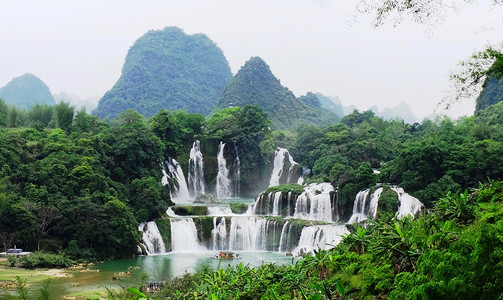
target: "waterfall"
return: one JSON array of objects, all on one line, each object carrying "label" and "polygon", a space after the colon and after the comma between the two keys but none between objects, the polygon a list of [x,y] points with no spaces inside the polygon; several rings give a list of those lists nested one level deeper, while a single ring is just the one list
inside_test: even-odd
[{"label": "waterfall", "polygon": [[286,149],[278,147],[275,151],[275,153],[273,165],[273,169],[271,175],[269,186],[275,186],[280,184],[280,179],[282,175],[283,171],[285,156],[285,155],[288,151]]},{"label": "waterfall", "polygon": [[375,219],[377,215],[378,204],[378,200],[380,197],[383,190],[382,186],[381,188],[378,188],[373,194],[370,200],[368,215],[372,216],[373,219]]},{"label": "waterfall", "polygon": [[[298,170],[299,166],[293,159],[291,155],[289,154],[288,150],[283,148],[277,147],[274,158],[273,165],[273,169],[271,175],[269,186],[274,186],[278,185],[282,183],[297,183],[299,180],[298,176],[299,171]],[[286,179],[281,180],[284,176],[282,175],[287,161],[290,165]]]},{"label": "waterfall", "polygon": [[331,197],[330,192],[336,191],[330,183],[313,183],[306,187],[305,186],[303,193],[297,197],[295,208],[294,218],[313,220],[318,220],[331,222],[333,221],[332,212]]},{"label": "waterfall", "polygon": [[196,140],[193,145],[190,151],[188,181],[193,197],[200,195],[205,194],[205,187],[203,167],[203,156],[200,149],[200,141]]},{"label": "waterfall", "polygon": [[410,215],[414,217],[422,210],[423,204],[416,198],[404,192],[403,188],[393,187],[391,189],[397,193],[400,204],[396,216],[400,218]]},{"label": "waterfall", "polygon": [[233,250],[258,251],[277,251],[277,245],[279,242],[279,235],[280,233],[278,229],[279,225],[277,221],[268,220],[263,218],[249,217],[232,217],[229,232],[229,242],[228,249]]},{"label": "waterfall", "polygon": [[293,224],[291,222],[287,221],[284,225],[281,232],[279,246],[278,252],[284,252],[291,251],[292,247],[291,238]]},{"label": "waterfall", "polygon": [[368,188],[367,190],[361,191],[356,195],[355,200],[353,206],[353,210],[352,215],[348,222],[349,223],[355,223],[360,222],[366,219],[367,219],[365,212],[365,204],[369,194],[370,190]]},{"label": "waterfall", "polygon": [[277,192],[274,194],[273,207],[272,214],[270,215],[277,216],[278,216],[280,211],[280,210],[279,206],[282,195],[282,192]]},{"label": "waterfall", "polygon": [[227,246],[227,234],[226,221],[224,217],[214,217],[213,220],[213,229],[211,232],[213,248],[215,250],[225,250]]},{"label": "waterfall", "polygon": [[232,211],[230,207],[212,206],[213,207],[209,206],[211,207],[207,207],[209,216],[228,216],[232,215]]},{"label": "waterfall", "polygon": [[294,251],[293,254],[297,256],[312,252],[319,249],[327,249],[331,247],[335,246],[340,243],[344,236],[345,235],[350,233],[347,229],[345,225],[319,225],[317,226],[310,226],[306,227],[302,230],[298,246]]},{"label": "waterfall", "polygon": [[[350,224],[360,222],[367,219],[369,215],[373,218],[375,218],[377,214],[378,200],[384,188],[379,188],[369,197],[370,189],[365,190],[360,192],[356,195],[353,207],[353,212],[348,222]],[[368,207],[366,206],[368,201],[369,203]]]},{"label": "waterfall", "polygon": [[143,244],[148,254],[152,254],[165,252],[165,246],[161,235],[154,220],[149,222],[144,222],[139,225],[138,228],[139,231],[143,232],[142,237]]},{"label": "waterfall", "polygon": [[190,196],[187,184],[181,167],[179,163],[174,159],[168,158],[169,159],[165,162],[168,168],[168,173],[163,168],[162,172],[163,172],[162,184],[164,185],[169,184],[169,178],[173,182],[170,186],[171,199],[176,200],[186,200],[190,199]]},{"label": "waterfall", "polygon": [[218,199],[229,198],[231,195],[231,183],[229,177],[229,171],[226,165],[226,161],[224,157],[224,153],[225,143],[220,142],[218,149],[217,157],[218,165],[218,172],[216,180],[216,195]]},{"label": "waterfall", "polygon": [[234,145],[234,146],[236,157],[233,164],[234,173],[233,186],[233,196],[237,198],[240,196],[240,160],[237,148],[235,144]]},{"label": "waterfall", "polygon": [[170,220],[171,226],[171,241],[173,252],[199,252],[204,251],[207,249],[200,245],[198,239],[197,234],[197,230],[192,218],[175,219],[171,218]]}]

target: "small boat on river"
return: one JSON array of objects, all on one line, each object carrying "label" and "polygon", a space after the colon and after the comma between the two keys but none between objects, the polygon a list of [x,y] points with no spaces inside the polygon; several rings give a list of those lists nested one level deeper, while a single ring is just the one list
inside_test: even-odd
[{"label": "small boat on river", "polygon": [[211,258],[216,259],[241,259],[242,257],[238,256],[240,255],[231,251],[220,251],[220,252]]}]

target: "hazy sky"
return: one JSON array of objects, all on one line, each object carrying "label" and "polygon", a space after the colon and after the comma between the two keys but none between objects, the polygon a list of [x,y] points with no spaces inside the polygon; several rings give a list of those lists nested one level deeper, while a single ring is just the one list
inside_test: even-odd
[{"label": "hazy sky", "polygon": [[[355,14],[356,1],[326,0],[195,0],[165,1],[47,0],[0,0],[0,88],[13,78],[31,72],[44,81],[54,93],[64,92],[78,95],[82,98],[102,95],[113,86],[119,77],[128,50],[137,38],[152,29],[161,29],[167,26],[178,26],[188,34],[205,33],[222,49],[234,74],[252,56],[261,56],[269,65],[274,73],[297,97],[311,91],[339,97],[344,105],[352,104],[361,109],[366,109],[375,104],[381,109],[396,105],[401,101],[407,102],[419,118],[432,114],[448,87],[448,74],[458,62],[487,45],[502,42],[503,6],[491,9],[481,0],[477,5],[468,6],[457,13],[449,13],[444,23],[433,28],[428,35],[426,26],[406,23],[395,28],[391,24],[375,29],[371,26],[371,17]],[[456,107],[453,115],[472,114],[474,103],[467,101]]]}]

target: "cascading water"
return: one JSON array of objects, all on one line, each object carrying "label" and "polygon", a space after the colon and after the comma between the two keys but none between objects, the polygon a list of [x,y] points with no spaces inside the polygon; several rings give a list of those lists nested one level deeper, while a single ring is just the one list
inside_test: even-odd
[{"label": "cascading water", "polygon": [[251,217],[232,217],[229,232],[229,242],[228,249],[233,250],[260,251],[277,251],[277,246],[273,243],[267,243],[270,241],[279,241],[280,230],[278,228],[278,222],[261,218]]},{"label": "cascading water", "polygon": [[206,208],[208,209],[208,215],[211,216],[230,216],[232,215],[232,211],[230,207],[214,206]]},{"label": "cascading water", "polygon": [[[298,168],[298,164],[294,161],[292,157],[289,153],[287,149],[282,148],[278,147],[275,151],[275,154],[273,164],[273,169],[271,175],[269,186],[274,186],[278,185],[282,183],[297,183],[299,179]],[[290,165],[286,179],[280,180],[284,177],[283,174],[285,167],[287,161]]]},{"label": "cascading water", "polygon": [[306,187],[305,187],[302,194],[298,196],[295,207],[294,218],[332,222],[333,222],[331,197],[330,193],[335,191],[334,187],[329,183],[313,183]]},{"label": "cascading water", "polygon": [[162,172],[163,172],[162,184],[164,185],[169,184],[169,180],[174,183],[170,185],[170,192],[172,200],[181,200],[181,201],[190,199],[190,195],[186,181],[181,167],[179,163],[174,159],[170,158],[165,162],[168,168],[168,173],[163,168]]},{"label": "cascading water", "polygon": [[[353,213],[348,222],[349,224],[363,221],[370,217],[374,218],[377,216],[378,202],[383,190],[383,187],[377,189],[374,193],[369,196],[370,190],[368,189],[360,192],[356,195],[353,207]],[[391,187],[391,190],[395,192],[398,196],[399,206],[396,216],[400,218],[410,215],[414,217],[422,209],[423,205],[417,198],[415,198],[404,192],[403,188]]]},{"label": "cascading water", "polygon": [[233,196],[237,198],[240,196],[240,160],[238,152],[238,150],[235,144],[234,143],[234,148],[236,156],[236,157],[233,164],[234,173],[233,188]]},{"label": "cascading water", "polygon": [[227,233],[226,222],[225,217],[214,217],[213,220],[213,229],[211,233],[212,239],[212,245],[214,250],[225,250],[228,245]]},{"label": "cascading water", "polygon": [[224,153],[225,143],[220,142],[218,149],[217,157],[218,167],[218,172],[216,180],[216,196],[218,199],[222,199],[231,197],[231,182],[229,178],[229,171],[226,165],[226,161],[224,157]]},{"label": "cascading water", "polygon": [[400,204],[398,209],[397,216],[399,218],[405,217],[410,215],[410,216],[414,217],[422,210],[423,204],[416,198],[404,192],[403,188],[393,187],[391,189],[397,193]]},{"label": "cascading water", "polygon": [[200,141],[196,140],[193,145],[190,151],[188,179],[189,186],[191,190],[191,194],[195,197],[200,195],[205,194],[205,187],[203,165],[203,156],[200,147]]},{"label": "cascading water", "polygon": [[206,250],[206,248],[200,245],[197,235],[197,230],[192,218],[186,218],[178,219],[170,218],[171,228],[171,243],[173,252],[198,252]]},{"label": "cascading water", "polygon": [[299,243],[293,254],[298,256],[306,253],[313,252],[313,250],[323,249],[327,249],[336,245],[340,243],[344,236],[345,235],[350,233],[345,225],[319,225],[317,226],[311,226],[305,227],[302,231],[300,238]]},{"label": "cascading water", "polygon": [[360,222],[364,220],[368,219],[369,216],[375,218],[377,214],[378,200],[384,188],[380,187],[375,192],[370,195],[370,189],[365,190],[360,192],[356,195],[355,200],[353,207],[353,213],[351,217],[348,222],[349,224]]},{"label": "cascading water", "polygon": [[138,226],[138,230],[142,232],[142,239],[143,243],[142,243],[146,250],[148,254],[152,254],[165,252],[165,246],[161,235],[155,222],[151,221],[149,222],[143,222]]}]

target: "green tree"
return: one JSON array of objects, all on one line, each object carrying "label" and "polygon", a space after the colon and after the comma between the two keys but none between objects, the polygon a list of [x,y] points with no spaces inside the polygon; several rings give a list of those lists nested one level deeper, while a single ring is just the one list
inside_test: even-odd
[{"label": "green tree", "polygon": [[75,107],[71,106],[69,102],[63,102],[63,101],[54,106],[55,118],[57,127],[62,129],[66,132],[68,133],[70,132],[74,117],[74,111]]}]

